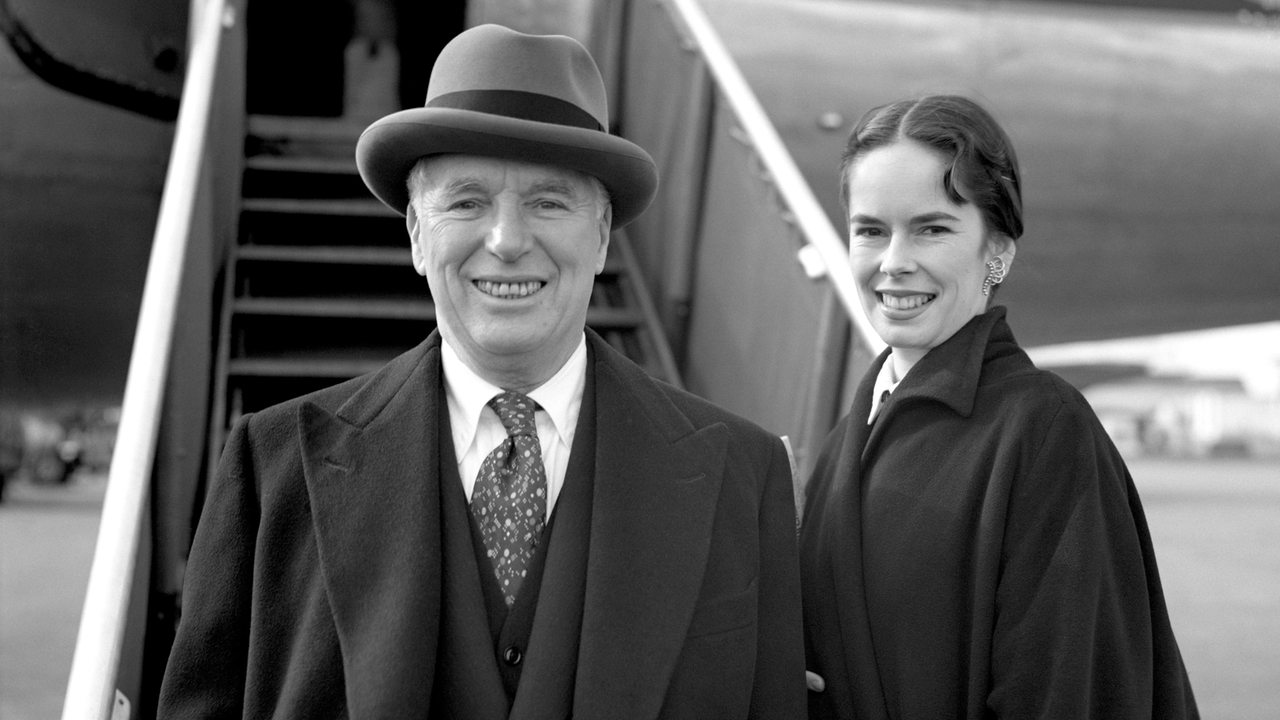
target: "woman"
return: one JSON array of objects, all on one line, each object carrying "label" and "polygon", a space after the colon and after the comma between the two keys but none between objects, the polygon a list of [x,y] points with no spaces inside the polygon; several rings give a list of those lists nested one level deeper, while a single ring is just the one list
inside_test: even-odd
[{"label": "woman", "polygon": [[1126,467],[1084,399],[1061,379],[1035,367],[1014,340],[1002,308],[989,303],[1012,267],[1022,226],[1019,170],[1009,138],[985,110],[961,96],[934,96],[874,108],[855,127],[843,156],[840,186],[849,224],[851,262],[864,309],[888,348],[868,370],[849,413],[827,439],[808,488],[802,539],[803,587],[811,687],[825,684],[825,691],[810,693],[810,718],[1196,718],[1196,707],[1167,613],[1143,511]]}]

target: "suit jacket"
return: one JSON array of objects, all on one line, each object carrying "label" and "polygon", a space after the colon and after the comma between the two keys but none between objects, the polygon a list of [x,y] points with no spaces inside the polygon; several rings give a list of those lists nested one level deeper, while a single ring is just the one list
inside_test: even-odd
[{"label": "suit jacket", "polygon": [[908,719],[957,718],[1196,718],[1196,707],[1167,612],[1151,540],[1136,489],[1122,460],[1084,398],[1064,381],[1035,367],[1016,343],[999,307],[974,319],[919,361],[900,383],[871,427],[866,426],[875,376],[887,355],[873,365],[857,392],[851,412],[829,437],[809,485],[802,535],[802,570],[809,667],[826,678],[826,692],[810,694],[810,718]]},{"label": "suit jacket", "polygon": [[[428,716],[436,660],[442,602],[438,423],[444,400],[438,333],[375,373],[242,417],[231,433],[193,541],[183,596],[182,617],[162,688],[159,717],[399,718]],[[803,653],[794,513],[788,459],[778,438],[688,393],[654,380],[587,330],[595,389],[596,441],[587,568],[572,698],[539,697],[541,678],[563,671],[536,659],[566,654],[530,649],[520,684],[530,683],[528,702],[519,697],[511,718],[794,718],[804,714]],[[554,635],[539,627],[555,618],[534,617],[533,639]]]}]

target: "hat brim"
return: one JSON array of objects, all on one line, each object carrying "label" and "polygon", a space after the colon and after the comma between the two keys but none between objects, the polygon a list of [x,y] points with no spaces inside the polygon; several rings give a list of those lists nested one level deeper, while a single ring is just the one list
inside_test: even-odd
[{"label": "hat brim", "polygon": [[407,177],[414,164],[423,156],[448,153],[469,154],[507,158],[574,169],[600,179],[611,195],[614,228],[627,224],[647,208],[656,193],[658,180],[655,162],[642,148],[623,138],[604,132],[453,108],[414,108],[393,113],[373,123],[361,134],[356,147],[356,164],[363,180],[377,198],[403,216],[408,203]]}]

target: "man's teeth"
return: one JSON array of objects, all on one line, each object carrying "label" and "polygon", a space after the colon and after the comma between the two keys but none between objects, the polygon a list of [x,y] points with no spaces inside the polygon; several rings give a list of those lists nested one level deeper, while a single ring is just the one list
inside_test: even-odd
[{"label": "man's teeth", "polygon": [[904,296],[898,296],[886,294],[880,294],[882,304],[890,309],[897,310],[909,310],[918,308],[932,301],[935,296],[926,294],[920,294]]},{"label": "man's teeth", "polygon": [[524,297],[539,291],[544,283],[539,281],[534,281],[515,283],[497,282],[480,280],[475,283],[477,288],[485,294],[497,297]]}]

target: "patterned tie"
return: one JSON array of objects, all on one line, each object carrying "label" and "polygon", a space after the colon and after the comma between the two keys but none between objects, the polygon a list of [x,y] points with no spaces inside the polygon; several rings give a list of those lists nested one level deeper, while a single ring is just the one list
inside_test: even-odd
[{"label": "patterned tie", "polygon": [[516,392],[506,392],[495,397],[488,403],[498,415],[509,436],[484,459],[478,474],[470,505],[471,511],[479,524],[486,550],[508,607],[514,602],[544,524],[547,495],[547,486],[535,421],[536,404],[531,398]]}]

